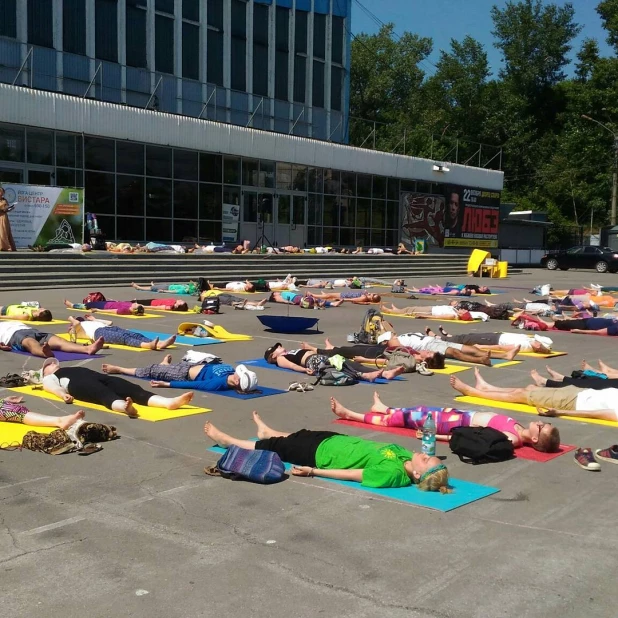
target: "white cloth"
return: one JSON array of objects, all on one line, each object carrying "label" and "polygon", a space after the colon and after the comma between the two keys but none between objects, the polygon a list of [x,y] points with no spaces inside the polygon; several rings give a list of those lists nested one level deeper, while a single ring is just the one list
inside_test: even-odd
[{"label": "white cloth", "polygon": [[578,394],[575,407],[576,411],[611,410],[618,416],[618,388],[608,388],[600,390],[586,389]]},{"label": "white cloth", "polygon": [[195,350],[190,350],[185,353],[182,359],[183,361],[188,362],[192,364],[200,364],[221,363],[222,359],[214,354],[203,352],[199,352]]},{"label": "white cloth", "polygon": [[521,352],[528,352],[532,351],[532,343],[534,339],[525,334],[511,333],[504,333],[500,335],[499,342],[499,346],[521,346]]},{"label": "white cloth", "polygon": [[443,317],[458,316],[457,311],[454,307],[446,305],[436,306],[431,307],[431,315],[435,317]]},{"label": "white cloth", "polygon": [[245,283],[240,281],[234,281],[226,284],[225,289],[229,291],[241,292],[245,291]]},{"label": "white cloth", "polygon": [[54,372],[53,374],[47,375],[42,381],[42,385],[44,386],[44,390],[52,391],[60,387],[64,388],[67,391],[70,379],[65,377],[59,379]]},{"label": "white cloth", "polygon": [[548,303],[531,302],[533,303],[526,303],[525,308],[526,311],[536,311],[547,312],[553,309]]},{"label": "white cloth", "polygon": [[17,321],[2,321],[0,324],[0,344],[4,345],[8,345],[11,338],[17,331],[32,328],[21,322]]},{"label": "white cloth", "polygon": [[471,316],[474,320],[478,320],[479,319],[485,322],[485,321],[489,321],[490,317],[487,314],[483,312],[478,312],[472,311],[470,312],[469,312]]},{"label": "white cloth", "polygon": [[398,338],[402,346],[411,348],[418,352],[423,351],[438,352],[444,354],[448,348],[452,348],[460,350],[464,347],[462,344],[451,343],[431,336],[426,336],[419,333],[406,333],[408,334],[399,335]]},{"label": "white cloth", "polygon": [[95,333],[97,329],[108,326],[106,323],[98,320],[83,320],[80,324],[87,337],[93,340],[95,339]]}]

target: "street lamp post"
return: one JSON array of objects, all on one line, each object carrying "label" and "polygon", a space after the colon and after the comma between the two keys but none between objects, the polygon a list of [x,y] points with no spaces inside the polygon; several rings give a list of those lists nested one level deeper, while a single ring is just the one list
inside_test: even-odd
[{"label": "street lamp post", "polygon": [[618,134],[601,122],[587,115],[581,114],[582,118],[597,124],[609,132],[613,135],[614,159],[613,165],[612,188],[610,223],[612,226],[616,226],[618,197]]}]

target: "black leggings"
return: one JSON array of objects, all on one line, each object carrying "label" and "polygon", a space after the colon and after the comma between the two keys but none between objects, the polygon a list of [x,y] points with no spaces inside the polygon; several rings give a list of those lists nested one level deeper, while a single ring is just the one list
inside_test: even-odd
[{"label": "black leggings", "polygon": [[271,451],[277,453],[282,461],[301,466],[317,467],[315,457],[318,448],[323,441],[334,436],[341,435],[334,432],[324,431],[315,431],[303,429],[283,437],[275,437],[257,441],[255,445],[255,450],[262,450]]},{"label": "black leggings", "polygon": [[115,400],[123,400],[129,397],[137,404],[146,406],[153,393],[147,391],[135,384],[125,379],[96,372],[84,367],[68,367],[58,369],[55,374],[59,379],[63,377],[69,378],[68,391],[75,399],[104,406],[110,409],[112,404]]},{"label": "black leggings", "polygon": [[358,355],[367,358],[376,358],[383,354],[386,348],[386,344],[376,344],[372,345],[368,344],[354,344],[356,345],[337,347],[328,350],[324,349],[318,349],[317,353],[329,356],[340,355],[346,358],[351,359]]},{"label": "black leggings", "polygon": [[590,377],[586,378],[579,378],[565,377],[563,381],[547,380],[546,387],[551,388],[559,388],[571,385],[584,389],[602,390],[608,388],[618,388],[618,379],[607,379]]},{"label": "black leggings", "polygon": [[499,345],[500,333],[469,333],[467,334],[452,335],[444,340],[448,342],[466,345]]}]

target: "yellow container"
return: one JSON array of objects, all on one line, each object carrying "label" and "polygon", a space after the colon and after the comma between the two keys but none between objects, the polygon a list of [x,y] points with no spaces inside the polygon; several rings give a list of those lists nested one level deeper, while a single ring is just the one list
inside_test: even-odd
[{"label": "yellow container", "polygon": [[508,262],[506,261],[499,261],[497,266],[498,272],[498,277],[501,278],[507,278],[508,274]]}]

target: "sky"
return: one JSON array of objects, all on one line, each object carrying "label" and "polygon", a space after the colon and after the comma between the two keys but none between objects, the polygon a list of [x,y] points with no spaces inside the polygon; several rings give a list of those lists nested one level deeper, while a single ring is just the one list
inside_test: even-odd
[{"label": "sky", "polygon": [[[395,23],[395,32],[400,34],[406,30],[433,39],[435,48],[428,62],[421,66],[429,74],[436,70],[430,63],[436,63],[441,49],[449,50],[451,39],[462,40],[467,34],[483,43],[488,54],[492,72],[495,77],[502,66],[500,52],[493,47],[492,24],[490,10],[495,4],[501,9],[507,4],[507,0],[360,0],[362,4],[378,17],[384,23],[391,22]],[[586,38],[595,38],[599,43],[602,55],[611,55],[611,51],[605,40],[605,32],[602,27],[601,21],[596,12],[597,0],[571,0],[576,12],[575,18],[577,23],[584,27],[573,47],[571,57],[574,58],[582,40]],[[353,0],[351,31],[354,35],[364,32],[374,33],[380,28],[358,5],[357,0]],[[572,62],[566,69],[567,73],[573,73],[574,67]],[[555,4],[564,5],[567,0],[553,0]]]}]

